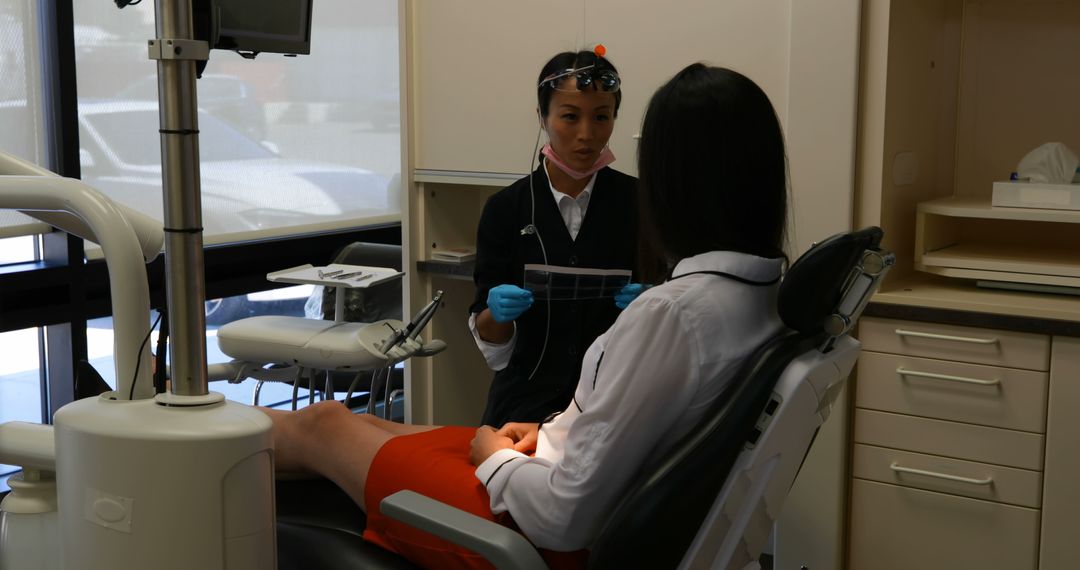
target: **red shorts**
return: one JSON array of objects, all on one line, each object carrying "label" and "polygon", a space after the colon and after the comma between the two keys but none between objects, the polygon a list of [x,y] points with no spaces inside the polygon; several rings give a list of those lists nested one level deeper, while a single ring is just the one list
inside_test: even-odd
[{"label": "red shorts", "polygon": [[[482,556],[430,534],[382,515],[379,510],[379,504],[383,498],[401,490],[411,490],[484,518],[517,530],[508,514],[493,515],[490,509],[490,500],[485,487],[475,478],[475,467],[470,463],[469,455],[476,428],[460,427],[444,427],[438,429],[390,439],[377,453],[369,470],[364,497],[367,523],[363,538],[386,549],[400,554],[412,562],[425,568],[452,569],[487,569],[494,568]],[[541,550],[541,554],[551,568],[584,568],[588,552],[560,553]]]}]

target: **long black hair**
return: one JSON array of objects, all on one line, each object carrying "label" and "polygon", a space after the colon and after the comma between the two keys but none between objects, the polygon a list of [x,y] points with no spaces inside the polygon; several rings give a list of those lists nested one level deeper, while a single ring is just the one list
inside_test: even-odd
[{"label": "long black hair", "polygon": [[[537,94],[539,111],[542,117],[547,118],[549,111],[549,107],[553,92],[553,88],[546,83],[541,84],[545,78],[569,69],[574,69],[593,65],[593,72],[608,70],[619,73],[609,60],[591,51],[568,52],[556,53],[543,67],[537,79],[538,90]],[[613,116],[617,116],[622,95],[621,89],[613,92],[615,99],[615,105]]]},{"label": "long black hair", "polygon": [[777,116],[766,94],[750,79],[734,71],[695,63],[680,71],[654,94],[647,108],[638,149],[638,159],[643,229],[670,262],[714,250],[730,250],[769,258],[783,256],[787,209],[787,170],[783,136]]}]

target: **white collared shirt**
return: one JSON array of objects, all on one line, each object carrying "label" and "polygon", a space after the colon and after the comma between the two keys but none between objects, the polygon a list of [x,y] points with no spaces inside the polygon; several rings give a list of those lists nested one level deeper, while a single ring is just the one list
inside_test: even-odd
[{"label": "white collared shirt", "polygon": [[556,189],[550,181],[550,175],[548,176],[549,186],[562,218],[572,238],[575,242],[589,204],[596,177],[595,172],[582,191],[575,198]]},{"label": "white collared shirt", "polygon": [[[547,176],[550,190],[571,238],[575,241],[579,232],[589,204],[596,179],[597,174],[594,173],[585,187],[576,198],[557,190],[550,181],[550,174]],[[468,318],[468,325],[476,343],[490,368],[495,371],[501,370],[508,365],[516,342],[516,322],[512,337],[505,343],[498,344],[485,341],[480,336],[476,328],[476,313]],[[549,167],[545,159],[545,168]]]},{"label": "white collared shirt", "polygon": [[586,353],[574,399],[565,412],[541,427],[535,456],[530,457],[510,449],[499,450],[477,468],[476,477],[487,487],[493,513],[508,512],[524,533],[536,546],[564,552],[589,547],[612,508],[644,461],[663,453],[698,423],[749,354],[783,328],[776,311],[777,286],[754,286],[711,274],[689,274],[701,271],[720,271],[757,281],[769,281],[780,275],[783,261],[718,250],[682,260],[676,267],[673,280],[643,292],[593,344]]}]

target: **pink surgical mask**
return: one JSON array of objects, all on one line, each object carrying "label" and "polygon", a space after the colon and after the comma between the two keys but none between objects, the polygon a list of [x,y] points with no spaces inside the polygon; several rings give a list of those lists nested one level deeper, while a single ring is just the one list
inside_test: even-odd
[{"label": "pink surgical mask", "polygon": [[577,180],[588,177],[615,161],[615,157],[609,147],[605,146],[595,163],[586,171],[579,171],[574,169],[564,162],[552,149],[549,142],[542,148],[541,152],[550,162],[568,175]]}]

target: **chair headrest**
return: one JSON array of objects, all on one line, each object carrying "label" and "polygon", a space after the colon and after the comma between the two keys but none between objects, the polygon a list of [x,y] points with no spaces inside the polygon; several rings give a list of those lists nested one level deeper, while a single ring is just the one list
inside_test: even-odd
[{"label": "chair headrest", "polygon": [[369,266],[388,267],[401,271],[403,266],[401,245],[364,242],[353,242],[343,247],[334,258],[334,263],[340,263]]},{"label": "chair headrest", "polygon": [[858,231],[836,234],[813,246],[793,263],[786,273],[781,284],[778,300],[778,314],[788,327],[801,333],[813,335],[823,331],[826,319],[836,311],[842,299],[845,287],[853,269],[857,266],[864,251],[878,249],[884,232],[879,227],[869,227]]}]

